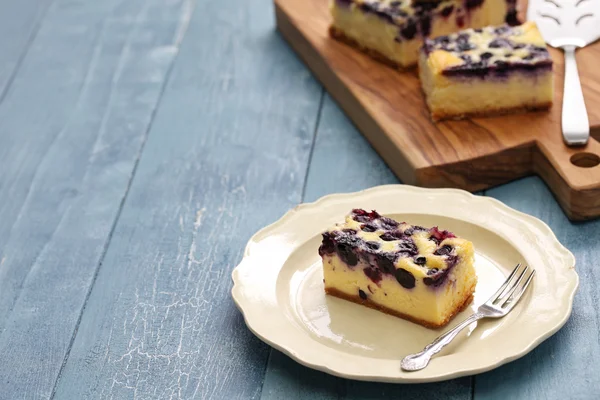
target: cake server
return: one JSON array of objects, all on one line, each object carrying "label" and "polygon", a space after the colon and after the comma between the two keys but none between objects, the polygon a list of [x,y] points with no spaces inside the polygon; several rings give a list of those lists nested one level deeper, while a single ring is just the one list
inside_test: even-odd
[{"label": "cake server", "polygon": [[433,356],[439,352],[453,340],[461,331],[472,323],[483,318],[501,318],[507,315],[519,301],[526,290],[535,274],[535,270],[529,271],[528,265],[522,268],[520,263],[517,265],[503,284],[485,303],[479,306],[476,312],[452,329],[440,336],[420,352],[406,356],[401,362],[401,368],[406,371],[415,371],[420,370],[426,367]]},{"label": "cake server", "polygon": [[545,41],[552,47],[562,49],[565,57],[565,70],[563,104],[561,122],[564,141],[568,146],[585,145],[589,139],[590,133],[589,122],[578,72],[575,54],[576,49],[584,47],[600,38],[600,0],[529,0],[527,19],[535,21]]}]

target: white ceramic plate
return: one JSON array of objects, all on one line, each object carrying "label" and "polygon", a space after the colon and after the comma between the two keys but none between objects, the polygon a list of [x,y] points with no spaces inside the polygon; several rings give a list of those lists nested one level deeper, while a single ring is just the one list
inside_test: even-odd
[{"label": "white ceramic plate", "polygon": [[[261,339],[306,366],[342,377],[361,380],[411,383],[437,381],[483,372],[523,356],[562,327],[571,313],[573,298],[578,285],[574,256],[558,242],[550,228],[540,220],[512,209],[496,200],[453,189],[427,189],[401,185],[388,185],[355,193],[330,195],[310,204],[303,204],[288,212],[278,221],[255,234],[248,243],[243,260],[234,270],[232,295],[250,330]],[[429,226],[438,225],[472,241],[476,250],[476,269],[479,279],[473,305],[457,316],[446,329],[433,330],[324,294],[320,259],[318,252],[322,230],[339,221],[353,208],[374,209],[385,215],[414,224]],[[519,261],[536,269],[536,275],[525,296],[508,316],[499,320],[485,320],[473,325],[450,345],[435,357],[426,369],[415,372],[405,372],[400,369],[400,361],[405,355],[418,351],[445,330],[464,319],[492,294]]]}]

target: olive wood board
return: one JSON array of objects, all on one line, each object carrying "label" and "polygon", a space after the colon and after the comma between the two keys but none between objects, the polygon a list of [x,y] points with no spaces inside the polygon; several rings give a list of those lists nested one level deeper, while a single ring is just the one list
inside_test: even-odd
[{"label": "olive wood board", "polygon": [[548,111],[536,112],[454,121],[432,122],[422,92],[416,69],[401,72],[378,62],[353,48],[330,38],[328,31],[330,25],[329,0],[274,0],[278,30],[317,77],[348,116],[403,183],[427,187],[451,187],[464,189],[472,192],[487,189],[532,174],[538,174],[550,188],[570,220],[585,220],[600,217],[600,150],[600,42],[577,51],[577,60],[588,114],[593,136],[585,147],[570,148],[564,144],[561,131],[561,110],[564,68],[562,51],[550,48],[554,62],[555,88],[554,106]]}]

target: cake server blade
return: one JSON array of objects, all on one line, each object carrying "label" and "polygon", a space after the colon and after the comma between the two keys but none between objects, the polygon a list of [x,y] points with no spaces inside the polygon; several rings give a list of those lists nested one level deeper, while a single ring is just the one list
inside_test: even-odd
[{"label": "cake server blade", "polygon": [[600,38],[600,0],[529,0],[527,19],[535,21],[544,39],[551,47],[563,49],[565,57],[565,75],[561,123],[564,140],[566,144],[571,146],[584,145],[588,142],[590,134],[589,122],[578,72],[575,54],[576,49],[584,47]]}]

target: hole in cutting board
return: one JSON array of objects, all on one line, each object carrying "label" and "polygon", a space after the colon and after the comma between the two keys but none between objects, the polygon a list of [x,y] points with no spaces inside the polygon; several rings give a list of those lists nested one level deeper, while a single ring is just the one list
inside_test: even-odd
[{"label": "hole in cutting board", "polygon": [[600,157],[595,154],[587,152],[581,152],[573,155],[570,159],[571,163],[576,166],[583,168],[589,168],[594,167],[600,164]]}]

